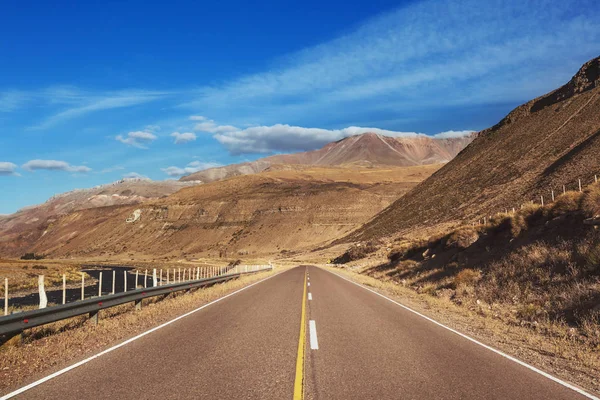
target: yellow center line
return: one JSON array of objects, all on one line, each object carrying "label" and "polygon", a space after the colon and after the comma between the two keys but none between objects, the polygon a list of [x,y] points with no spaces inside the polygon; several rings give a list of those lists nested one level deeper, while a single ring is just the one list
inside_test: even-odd
[{"label": "yellow center line", "polygon": [[302,400],[304,397],[304,387],[303,383],[304,377],[304,360],[306,337],[306,312],[307,282],[306,269],[305,271],[301,317],[301,321],[297,357],[293,400]]}]

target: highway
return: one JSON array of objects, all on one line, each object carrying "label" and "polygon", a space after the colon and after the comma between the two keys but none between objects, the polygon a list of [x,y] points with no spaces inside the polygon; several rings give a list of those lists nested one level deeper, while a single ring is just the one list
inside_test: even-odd
[{"label": "highway", "polygon": [[176,321],[166,326],[31,388],[15,397],[29,399],[336,399],[580,399],[590,398],[438,325],[370,291],[322,269],[302,266],[285,271]]}]

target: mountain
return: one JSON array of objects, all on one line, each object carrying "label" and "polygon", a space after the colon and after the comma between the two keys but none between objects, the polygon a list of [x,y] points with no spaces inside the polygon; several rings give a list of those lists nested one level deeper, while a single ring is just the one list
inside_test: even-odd
[{"label": "mountain", "polygon": [[553,193],[562,193],[563,185],[568,189],[577,189],[581,178],[583,186],[594,181],[594,175],[600,173],[600,56],[586,63],[568,83],[554,91],[530,101],[516,108],[496,125],[478,133],[473,142],[442,168],[389,207],[358,231],[349,236],[347,240],[360,240],[414,231],[418,228],[429,228],[444,224],[464,222],[470,223],[499,212],[516,208],[528,201],[540,202],[543,195],[548,203]]},{"label": "mountain", "polygon": [[90,189],[79,189],[54,196],[44,203],[39,205],[24,208],[11,215],[0,216],[0,254],[9,254],[20,255],[20,249],[29,247],[41,237],[45,235],[48,229],[61,217],[75,211],[96,208],[118,205],[138,204],[149,200],[162,198],[193,184],[174,181],[153,181],[145,179],[125,179],[110,184],[98,186]]},{"label": "mountain", "polygon": [[181,181],[195,181],[210,182],[234,176],[252,174],[261,172],[276,164],[289,164],[331,166],[412,166],[444,163],[450,161],[472,140],[472,136],[453,138],[438,138],[421,135],[413,137],[390,137],[374,133],[364,133],[333,142],[317,150],[292,154],[275,155],[255,161],[204,170],[181,178]]},{"label": "mountain", "polygon": [[[140,205],[118,205],[74,211],[45,226],[45,234],[30,246],[18,248],[18,253],[33,252],[46,254],[51,257],[108,258],[124,259],[202,257],[286,254],[297,251],[308,250],[345,235],[359,227],[401,195],[437,170],[440,165],[376,168],[349,168],[294,165],[278,165],[267,171],[254,175],[234,177],[229,179],[186,188],[165,198],[146,202]],[[126,222],[135,211],[141,217],[134,222]]]}]

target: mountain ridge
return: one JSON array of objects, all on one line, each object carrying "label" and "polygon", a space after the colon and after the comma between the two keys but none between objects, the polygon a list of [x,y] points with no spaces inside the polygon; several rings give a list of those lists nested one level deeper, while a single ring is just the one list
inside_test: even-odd
[{"label": "mountain ridge", "polygon": [[346,165],[363,166],[410,166],[436,164],[448,162],[474,138],[474,134],[453,138],[439,138],[422,135],[417,135],[409,137],[394,137],[386,136],[372,132],[367,132],[362,134],[350,136],[327,144],[320,149],[304,152],[269,156],[255,161],[213,168],[201,171],[182,177],[180,181],[195,181],[210,182],[235,176],[259,173],[276,164],[291,164],[329,166],[342,166]]}]

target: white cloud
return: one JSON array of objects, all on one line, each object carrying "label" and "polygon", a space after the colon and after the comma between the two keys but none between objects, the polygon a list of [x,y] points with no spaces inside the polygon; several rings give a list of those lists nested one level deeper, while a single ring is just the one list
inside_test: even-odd
[{"label": "white cloud", "polygon": [[[277,124],[270,126],[258,126],[214,135],[215,139],[225,146],[232,154],[266,153],[298,151],[305,151],[319,148],[326,144],[346,137],[370,132],[393,137],[407,137],[428,136],[423,133],[395,131],[376,128],[351,126],[343,129],[332,130],[317,128],[308,128],[283,124]],[[474,131],[447,131],[432,136],[436,138],[449,138],[466,136]]]},{"label": "white cloud", "polygon": [[202,116],[190,116],[189,119],[193,121],[202,121],[206,120],[206,117]]},{"label": "white cloud", "polygon": [[17,165],[13,163],[9,162],[0,162],[0,176],[8,176],[12,175],[14,176],[19,175],[14,171],[17,169]]},{"label": "white cloud", "polygon": [[440,139],[458,138],[463,137],[470,135],[476,131],[469,130],[455,131],[451,130],[449,131],[441,132],[437,134],[433,135],[433,137]]},{"label": "white cloud", "polygon": [[196,134],[189,132],[183,133],[177,132],[173,132],[170,136],[175,138],[174,143],[177,144],[181,144],[190,142],[196,140]]},{"label": "white cloud", "polygon": [[193,161],[183,168],[172,166],[165,168],[160,169],[171,177],[179,177],[197,172],[203,170],[222,166],[222,164],[211,162],[207,162]]},{"label": "white cloud", "polygon": [[152,142],[157,139],[157,136],[150,132],[146,131],[134,131],[128,133],[126,138],[121,135],[117,135],[115,139],[120,142],[125,144],[140,148],[146,148],[145,144],[146,145]]},{"label": "white cloud", "polygon": [[124,174],[123,177],[125,179],[135,179],[150,180],[150,178],[144,175],[140,174],[136,172],[129,172],[131,173]]},{"label": "white cloud", "polygon": [[31,160],[24,164],[22,168],[29,171],[41,170],[60,171],[72,172],[79,173],[83,173],[90,172],[92,169],[86,166],[74,166],[64,161],[54,160],[41,160],[37,159],[35,160]]}]

